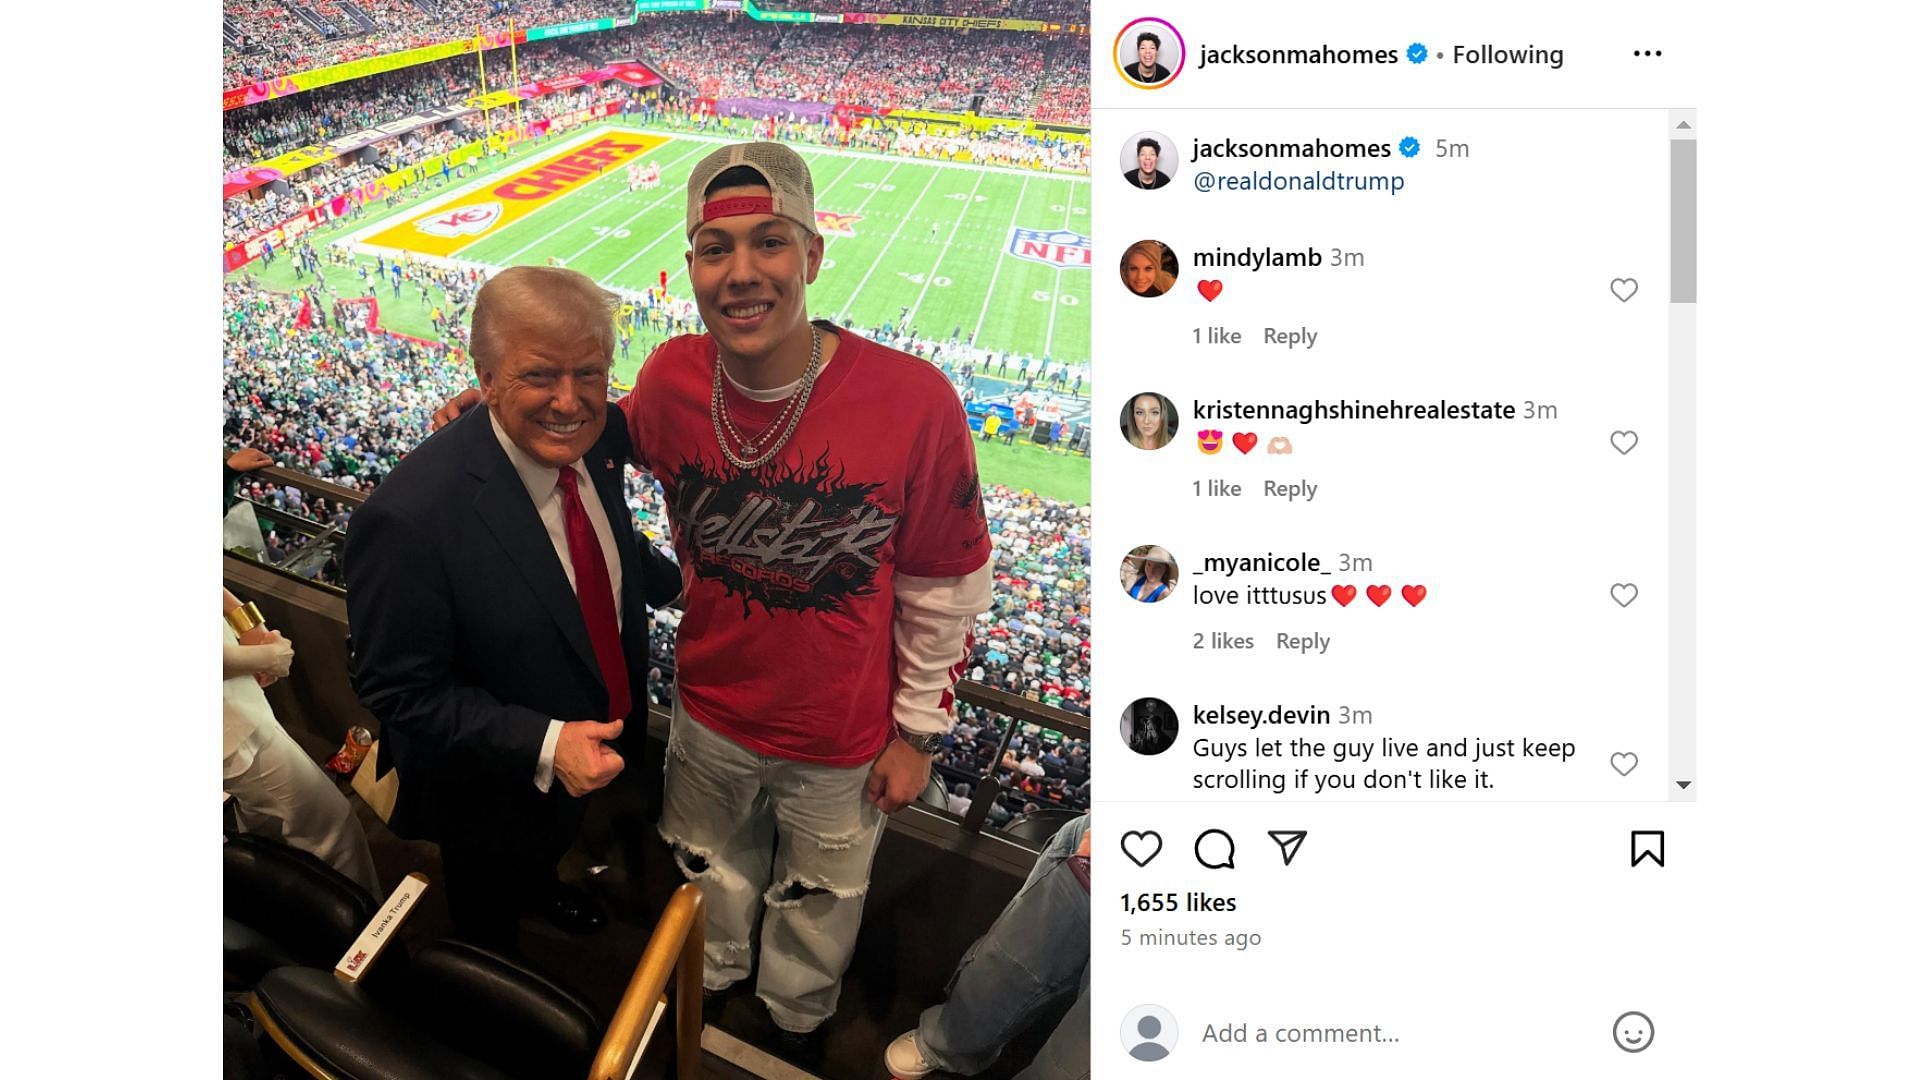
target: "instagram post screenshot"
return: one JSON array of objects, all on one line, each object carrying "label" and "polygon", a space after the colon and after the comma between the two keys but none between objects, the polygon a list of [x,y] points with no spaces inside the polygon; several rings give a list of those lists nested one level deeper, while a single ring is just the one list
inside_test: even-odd
[{"label": "instagram post screenshot", "polygon": [[[1568,940],[1554,929],[1568,893],[1585,893],[1637,930],[1673,902],[1690,869],[1676,859],[1699,787],[1695,663],[1698,116],[1681,72],[1631,91],[1617,85],[1634,63],[1665,64],[1664,49],[1619,50],[1589,29],[1542,20],[1532,36],[1472,37],[1430,16],[1399,23],[1327,13],[1243,18],[1212,11],[1127,14],[1099,5],[1091,172],[1100,210],[1094,416],[1125,442],[1102,454],[1092,559],[1103,637],[1092,723],[1125,750],[1103,754],[1102,863],[1093,917],[1095,961],[1129,977],[1092,1003],[1095,1072],[1122,1077],[1171,1065],[1182,1075],[1401,1076],[1432,1069],[1594,1075],[1642,1055],[1691,1055],[1687,1005],[1665,974],[1694,961],[1685,942],[1629,959],[1603,937]],[[1556,975],[1570,963],[1586,972],[1578,987]]]},{"label": "instagram post screenshot", "polygon": [[[1915,658],[1912,311],[1919,223],[1903,189],[1906,11],[1849,1],[1801,11],[1680,5],[1142,3],[1138,0],[227,0],[163,11],[16,11],[15,528],[15,862],[23,1076],[218,1075],[233,1080],[1041,1080],[1909,1076]],[[45,358],[95,391],[80,409],[37,393]],[[218,564],[221,621],[191,629]]]}]

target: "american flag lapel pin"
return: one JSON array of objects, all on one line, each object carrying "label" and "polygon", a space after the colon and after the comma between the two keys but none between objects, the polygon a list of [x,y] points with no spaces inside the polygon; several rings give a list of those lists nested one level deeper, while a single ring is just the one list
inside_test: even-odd
[{"label": "american flag lapel pin", "polygon": [[612,470],[615,466],[615,461],[610,457],[604,461],[603,468],[607,470]]}]

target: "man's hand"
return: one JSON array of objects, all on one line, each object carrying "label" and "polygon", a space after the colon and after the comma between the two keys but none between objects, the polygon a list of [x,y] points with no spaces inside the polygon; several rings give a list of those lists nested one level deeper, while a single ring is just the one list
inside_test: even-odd
[{"label": "man's hand", "polygon": [[246,447],[239,450],[227,459],[226,466],[236,472],[248,472],[273,465],[272,459],[261,450],[251,447]]},{"label": "man's hand", "polygon": [[916,800],[925,788],[929,779],[932,755],[919,752],[900,740],[890,743],[873,765],[866,786],[866,797],[885,813],[893,814]]},{"label": "man's hand", "polygon": [[624,760],[618,752],[605,745],[605,741],[619,736],[623,729],[624,721],[611,722],[580,721],[563,723],[555,748],[554,771],[571,795],[579,797],[606,786],[624,769]]},{"label": "man's hand", "polygon": [[446,403],[434,413],[430,421],[430,431],[436,431],[452,422],[469,409],[482,403],[482,395],[478,389],[468,388]]}]

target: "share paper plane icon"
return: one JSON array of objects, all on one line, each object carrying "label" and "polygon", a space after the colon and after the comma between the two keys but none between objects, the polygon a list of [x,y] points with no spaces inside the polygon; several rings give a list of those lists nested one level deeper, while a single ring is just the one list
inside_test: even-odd
[{"label": "share paper plane icon", "polygon": [[1306,835],[1306,831],[1269,830],[1268,834],[1280,847],[1284,865],[1291,865]]}]

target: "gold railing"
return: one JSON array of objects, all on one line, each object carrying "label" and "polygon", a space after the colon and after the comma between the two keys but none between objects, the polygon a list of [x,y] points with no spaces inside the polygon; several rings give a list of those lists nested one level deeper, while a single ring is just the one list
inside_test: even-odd
[{"label": "gold railing", "polygon": [[613,1017],[589,1073],[590,1080],[626,1080],[636,1059],[643,1052],[669,978],[674,977],[676,1024],[676,1074],[679,1080],[697,1080],[701,1075],[702,996],[704,955],[704,899],[698,887],[688,882],[676,890],[655,927]]}]

